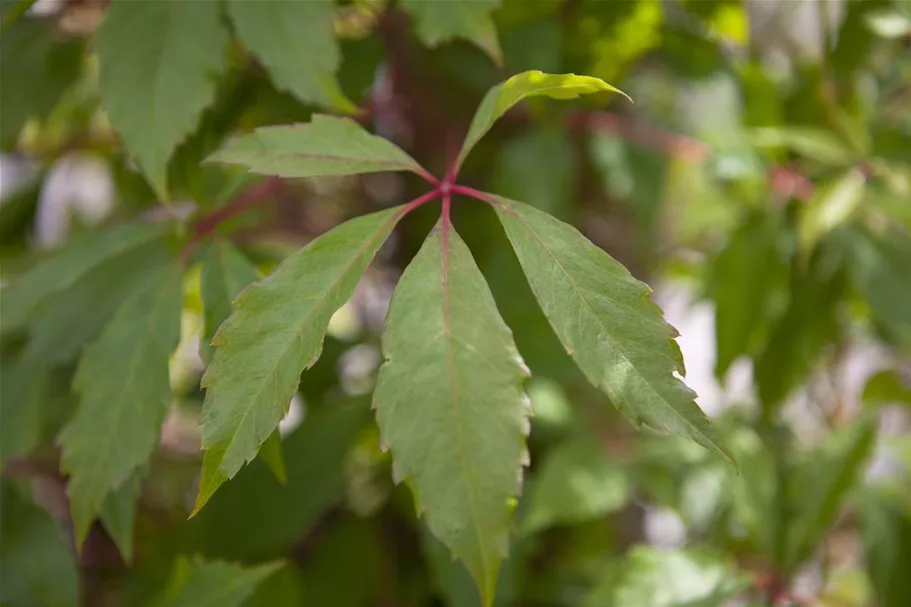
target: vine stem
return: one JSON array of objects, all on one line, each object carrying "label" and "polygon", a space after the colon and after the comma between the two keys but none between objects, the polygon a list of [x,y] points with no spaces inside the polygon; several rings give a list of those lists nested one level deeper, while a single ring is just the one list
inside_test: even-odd
[{"label": "vine stem", "polygon": [[407,214],[426,203],[435,199],[444,194],[439,187],[424,194],[405,204],[398,215],[399,218]]},{"label": "vine stem", "polygon": [[502,206],[502,203],[494,196],[488,193],[470,187],[457,184],[452,184],[450,189],[452,193],[467,196],[487,203],[496,206]]}]

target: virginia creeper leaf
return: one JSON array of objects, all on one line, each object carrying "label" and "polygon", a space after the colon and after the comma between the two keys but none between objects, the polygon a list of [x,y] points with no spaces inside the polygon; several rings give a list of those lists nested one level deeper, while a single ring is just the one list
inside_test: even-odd
[{"label": "virginia creeper leaf", "polygon": [[538,470],[528,491],[528,504],[521,527],[524,533],[534,533],[556,524],[573,524],[597,519],[625,506],[630,496],[629,483],[623,470],[609,459],[596,444],[588,440],[576,439],[557,446],[546,458]]},{"label": "virginia creeper leaf", "polygon": [[77,41],[60,42],[54,24],[48,20],[23,19],[13,27],[5,27],[0,42],[0,105],[4,109],[0,114],[0,147],[6,149],[15,144],[24,124],[32,117],[43,119],[52,111],[66,91],[79,77],[82,65],[83,45]]},{"label": "virginia creeper leaf", "polygon": [[228,141],[224,147],[213,155],[209,160],[245,166],[250,172],[292,178],[332,175],[342,175],[405,170],[423,175],[427,172],[405,152],[389,141],[366,131],[352,119],[316,114],[309,123],[259,128],[249,134],[236,137]]},{"label": "virginia creeper leaf", "polygon": [[834,522],[848,493],[854,487],[873,448],[876,435],[876,424],[874,416],[866,415],[826,437],[822,444],[806,455],[805,459],[793,477],[789,499],[791,506],[787,537],[786,564],[792,572],[809,557],[818,545],[821,537]]},{"label": "virginia creeper leaf", "polygon": [[899,231],[876,234],[866,231],[854,232],[849,242],[849,272],[851,280],[857,290],[870,307],[875,321],[893,341],[905,350],[911,352],[911,282],[911,240]]},{"label": "virginia creeper leaf", "polygon": [[89,345],[84,352],[74,379],[74,388],[80,395],[80,404],[73,418],[60,434],[59,441],[62,447],[62,469],[70,475],[68,489],[77,545],[81,544],[106,497],[124,483],[150,456],[157,444],[160,427],[165,418],[170,400],[169,357],[179,342],[182,299],[182,270],[175,266],[159,271],[122,304],[96,341]]},{"label": "virginia creeper leaf", "polygon": [[570,226],[528,205],[496,196],[496,211],[536,297],[555,332],[589,381],[607,394],[613,404],[634,424],[649,426],[660,431],[671,431],[693,440],[732,462],[733,458],[720,436],[694,401],[695,395],[674,373],[685,374],[682,356],[675,340],[677,331],[665,322],[660,309],[650,299],[648,286],[634,279],[624,267]]},{"label": "virginia creeper leaf", "polygon": [[165,224],[128,224],[123,226],[84,234],[76,238],[62,249],[38,264],[20,277],[14,278],[8,286],[3,287],[0,299],[0,326],[3,332],[20,328],[27,323],[41,303],[51,296],[70,287],[86,274],[107,260],[136,249],[162,237],[169,226]]},{"label": "virginia creeper leaf", "polygon": [[402,208],[398,207],[356,218],[334,228],[287,258],[271,275],[248,288],[235,300],[233,313],[222,325],[214,338],[215,354],[202,380],[207,389],[203,421],[203,446],[206,451],[195,512],[199,511],[215,490],[255,456],[262,444],[282,419],[297,388],[301,371],[313,365],[319,357],[330,318],[351,296],[362,274],[402,215]]},{"label": "virginia creeper leaf", "polygon": [[2,486],[2,525],[0,529],[3,539],[0,543],[0,603],[11,606],[35,606],[76,607],[80,604],[79,573],[73,553],[58,524],[42,509],[23,500],[12,487],[4,482]]},{"label": "virginia creeper leaf", "polygon": [[870,491],[862,500],[859,510],[865,553],[865,561],[880,607],[903,607],[911,603],[911,577],[907,572],[907,565],[911,560],[911,512],[896,499]]},{"label": "virginia creeper leaf", "polygon": [[482,49],[499,65],[503,62],[502,52],[498,38],[496,28],[490,13],[500,5],[500,0],[402,0],[402,5],[413,14],[418,35],[428,46],[436,46],[443,42],[457,38],[462,38],[472,42]]},{"label": "virginia creeper leaf", "polygon": [[383,337],[384,362],[379,371],[374,400],[382,441],[392,449],[394,476],[407,482],[414,492],[417,510],[425,516],[429,528],[467,567],[476,581],[485,605],[492,603],[499,565],[507,553],[512,509],[509,502],[521,491],[522,466],[528,458],[524,440],[529,430],[530,401],[522,388],[528,371],[515,348],[511,332],[500,317],[491,294],[467,247],[452,227],[442,222],[435,227],[403,275],[393,296]]},{"label": "virginia creeper leaf", "polygon": [[4,359],[0,365],[0,439],[0,469],[10,457],[27,455],[39,445],[43,423],[43,402],[48,374],[47,369],[27,359],[22,357],[15,359]]},{"label": "virginia creeper leaf", "polygon": [[731,597],[743,588],[748,580],[736,570],[733,563],[713,553],[702,550],[668,550],[642,546],[633,548],[623,561],[611,575],[604,576],[603,580],[586,603],[587,607],[638,607],[647,605],[651,607],[723,607]]},{"label": "virginia creeper leaf", "polygon": [[754,145],[761,148],[768,147],[782,147],[793,151],[807,158],[821,163],[838,166],[844,166],[850,164],[853,160],[850,148],[828,130],[810,127],[787,126],[789,127],[765,127],[754,129],[751,135],[751,139]]},{"label": "virginia creeper leaf", "polygon": [[95,38],[99,61],[99,91],[112,124],[121,133],[126,148],[135,158],[160,198],[167,197],[167,163],[174,149],[195,127],[204,108],[213,101],[215,90],[215,77],[223,66],[228,36],[221,23],[219,2],[134,2],[115,0],[109,7]]},{"label": "virginia creeper leaf", "polygon": [[806,253],[810,252],[825,235],[844,224],[851,216],[860,204],[864,195],[866,178],[859,169],[851,169],[834,181],[819,187],[803,211],[798,229],[801,246]]},{"label": "virginia creeper leaf", "polygon": [[140,495],[141,483],[146,472],[141,466],[119,487],[109,494],[100,508],[99,517],[105,529],[117,546],[120,553],[126,563],[131,563],[133,555],[133,534],[138,500]]},{"label": "virginia creeper leaf", "polygon": [[[211,341],[221,323],[228,318],[231,312],[231,303],[242,290],[258,278],[258,273],[255,266],[229,242],[220,240],[212,244],[203,263],[201,278],[201,293],[204,309],[204,326],[201,353],[203,359],[206,363],[210,363],[213,351]],[[264,460],[280,482],[285,482],[287,477],[281,451],[281,438],[276,430],[263,445],[260,453]]]},{"label": "virginia creeper leaf", "polygon": [[217,240],[208,249],[202,265],[200,289],[204,312],[204,324],[200,350],[201,358],[207,363],[211,362],[213,351],[211,342],[218,328],[231,314],[231,304],[244,288],[257,280],[258,276],[257,268],[239,251],[229,241]]},{"label": "virginia creeper leaf", "polygon": [[581,95],[602,92],[612,92],[627,96],[623,92],[598,78],[572,74],[548,75],[535,69],[517,74],[489,90],[477,109],[457,160],[457,167],[461,165],[472,148],[489,130],[497,120],[511,108],[525,98],[536,96],[545,96],[557,99],[574,99]]},{"label": "virginia creeper leaf", "polygon": [[251,52],[256,55],[267,68],[276,85],[291,92],[303,101],[350,111],[355,107],[346,100],[337,83],[334,75],[342,59],[336,42],[333,22],[335,5],[334,0],[229,0],[227,8],[239,36]]},{"label": "virginia creeper leaf", "polygon": [[[288,482],[279,485],[265,467],[254,464],[241,470],[233,480],[218,491],[202,511],[190,521],[185,529],[193,544],[188,548],[223,558],[243,560],[259,560],[287,551],[317,523],[325,511],[341,499],[345,485],[347,454],[371,418],[368,402],[362,399],[333,399],[326,403],[308,404],[307,413],[301,425],[285,437],[283,446],[287,459]],[[226,528],[233,529],[229,535],[224,532]]]},{"label": "virginia creeper leaf", "polygon": [[259,584],[283,566],[280,562],[248,567],[226,561],[205,560],[198,557],[189,558],[181,556],[176,560],[166,586],[151,604],[155,607],[240,607],[254,592]]},{"label": "virginia creeper leaf", "polygon": [[752,217],[732,234],[730,242],[718,255],[713,265],[715,314],[716,352],[715,374],[722,380],[731,364],[741,355],[756,353],[757,343],[768,320],[772,300],[780,286],[786,286],[787,265],[776,245],[777,235],[777,226],[765,217]]}]

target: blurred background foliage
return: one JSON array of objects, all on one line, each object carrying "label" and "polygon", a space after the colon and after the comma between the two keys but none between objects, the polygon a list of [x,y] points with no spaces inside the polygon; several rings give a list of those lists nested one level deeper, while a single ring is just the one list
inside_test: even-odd
[{"label": "blurred background foliage", "polygon": [[[492,85],[523,69],[597,75],[632,95],[635,106],[615,97],[608,104],[534,102],[509,113],[480,144],[463,169],[463,182],[536,205],[573,224],[656,289],[655,297],[680,332],[690,383],[738,456],[739,474],[701,448],[680,439],[634,431],[581,376],[552,334],[490,209],[468,199],[455,203],[455,222],[486,276],[534,376],[527,385],[534,407],[531,453],[511,554],[500,575],[498,605],[623,607],[720,606],[906,607],[911,604],[911,12],[908,0],[491,0],[502,63],[466,40],[424,46],[404,8],[386,0],[340,1],[334,22],[341,55],[338,79],[345,96],[364,110],[358,119],[439,174],[455,152],[479,97]],[[80,555],[75,553],[54,437],[76,406],[70,385],[78,352],[97,334],[157,250],[146,248],[110,260],[39,310],[28,334],[5,334],[2,348],[0,602],[7,607],[39,605],[478,606],[470,576],[420,524],[407,489],[394,485],[369,408],[384,312],[401,268],[415,253],[438,211],[430,205],[404,220],[348,304],[333,319],[322,359],[303,379],[282,432],[288,483],[283,485],[257,460],[221,489],[197,518],[187,521],[199,471],[200,345],[203,317],[197,263],[187,271],[181,345],[170,363],[173,403],[157,451],[139,485],[135,520],[110,516],[94,527]],[[130,219],[179,218],[177,241],[229,239],[265,274],[288,253],[348,217],[412,199],[422,185],[412,175],[386,174],[273,183],[249,200],[258,178],[200,162],[231,133],[260,125],[306,121],[315,109],[274,86],[266,70],[235,39],[228,50],[230,67],[217,76],[217,98],[168,163],[169,204],[162,204],[126,154],[100,105],[92,37],[107,9],[104,1],[4,2],[6,24],[24,7],[31,10],[2,31],[0,254],[4,282],[72,239]]]}]

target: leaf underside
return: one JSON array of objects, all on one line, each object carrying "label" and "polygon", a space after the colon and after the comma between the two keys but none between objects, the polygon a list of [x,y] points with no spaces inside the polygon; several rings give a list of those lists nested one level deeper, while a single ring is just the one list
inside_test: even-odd
[{"label": "leaf underside", "polygon": [[491,293],[465,244],[451,227],[442,222],[436,226],[400,280],[391,303],[383,339],[384,362],[379,372],[374,401],[382,442],[392,450],[395,478],[406,481],[414,492],[417,510],[425,516],[430,529],[467,567],[478,584],[485,604],[491,602],[499,566],[507,551],[511,517],[510,500],[520,493],[522,467],[527,461],[525,438],[529,430],[530,404],[522,385],[529,373],[515,347],[511,332],[499,316]]},{"label": "leaf underside", "polygon": [[659,431],[676,433],[693,440],[734,463],[733,456],[694,400],[695,394],[673,374],[685,375],[682,356],[675,340],[677,333],[664,319],[660,310],[650,299],[650,288],[630,275],[626,268],[588,240],[574,228],[541,211],[519,202],[497,197],[495,208],[534,294],[558,337],[590,382],[605,392],[619,411],[637,426],[646,425]]},{"label": "leaf underside", "polygon": [[485,51],[498,65],[502,63],[503,59],[495,25],[490,13],[500,5],[500,0],[455,0],[439,1],[417,0],[402,0],[402,5],[414,15],[416,32],[428,46],[436,46],[441,43],[456,38],[463,38],[472,42]]},{"label": "leaf underside", "polygon": [[286,259],[272,274],[243,291],[234,303],[233,313],[220,327],[214,338],[215,354],[203,377],[202,385],[207,388],[203,417],[203,446],[206,451],[195,512],[201,508],[219,486],[255,457],[261,446],[281,421],[297,388],[301,372],[315,363],[319,357],[330,318],[351,296],[361,276],[402,215],[402,207],[397,207],[353,219],[332,229]]}]

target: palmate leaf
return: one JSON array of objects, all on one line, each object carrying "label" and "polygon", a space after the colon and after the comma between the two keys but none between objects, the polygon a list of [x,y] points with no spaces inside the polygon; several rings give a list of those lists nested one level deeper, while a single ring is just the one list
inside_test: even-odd
[{"label": "palmate leaf", "polygon": [[426,176],[426,171],[410,156],[388,140],[369,133],[351,119],[317,114],[310,123],[281,126],[262,127],[249,134],[233,138],[209,160],[244,166],[251,172],[293,178],[332,175],[348,175],[388,171],[409,171]]},{"label": "palmate leaf", "polygon": [[355,108],[343,95],[334,76],[342,60],[335,37],[333,20],[335,7],[335,0],[228,0],[227,7],[238,34],[245,44],[267,67],[273,80],[279,87],[290,91],[304,102],[312,102],[328,108],[334,107],[349,112]]},{"label": "palmate leaf", "polygon": [[489,130],[497,120],[516,104],[529,97],[544,96],[556,99],[572,99],[584,94],[604,92],[618,93],[625,96],[627,95],[599,78],[569,74],[546,74],[535,69],[517,74],[488,91],[475,113],[456,163],[457,167],[461,166],[468,154],[474,146]]},{"label": "palmate leaf", "polygon": [[179,342],[182,299],[182,269],[176,264],[156,273],[122,304],[96,341],[88,346],[82,356],[74,381],[74,388],[80,395],[80,404],[73,418],[58,437],[62,448],[62,470],[70,475],[68,491],[77,544],[81,544],[107,496],[124,483],[153,453],[170,402],[169,357]]},{"label": "palmate leaf", "polygon": [[498,569],[507,552],[512,509],[509,502],[520,493],[522,467],[528,457],[524,441],[529,429],[530,402],[522,387],[528,372],[514,345],[511,331],[499,316],[492,295],[471,254],[456,232],[442,220],[433,230],[397,285],[387,318],[383,341],[384,362],[380,369],[373,399],[382,440],[392,451],[395,478],[405,480],[413,490],[418,511],[425,516],[430,530],[465,564],[479,586],[485,606],[492,602]]},{"label": "palmate leaf", "polygon": [[99,90],[112,124],[122,135],[127,150],[134,155],[159,197],[167,197],[167,163],[174,149],[194,128],[203,110],[214,98],[216,77],[223,67],[228,36],[221,22],[220,3],[211,1],[171,2],[135,2],[115,0],[109,8],[96,36],[96,47],[99,59]]},{"label": "palmate leaf", "polygon": [[636,425],[646,425],[660,431],[671,431],[693,440],[734,463],[733,457],[720,436],[694,401],[695,394],[674,373],[685,374],[682,356],[674,339],[678,333],[664,319],[660,310],[649,298],[650,287],[632,278],[626,268],[588,240],[573,227],[525,204],[500,197],[493,197],[496,211],[538,301],[559,339],[590,382],[605,392],[616,407]]},{"label": "palmate leaf", "polygon": [[402,0],[402,5],[414,15],[416,32],[428,46],[436,46],[441,43],[456,38],[463,38],[472,42],[482,49],[498,64],[502,64],[503,58],[494,22],[490,13],[500,5],[500,0]]},{"label": "palmate leaf", "polygon": [[351,296],[361,276],[402,215],[402,206],[356,218],[338,226],[290,256],[269,276],[245,290],[234,302],[234,310],[215,335],[216,353],[201,382],[207,388],[203,422],[203,446],[206,451],[195,513],[204,505],[217,488],[254,457],[285,414],[298,385],[300,373],[315,363],[319,356],[330,318]]}]

